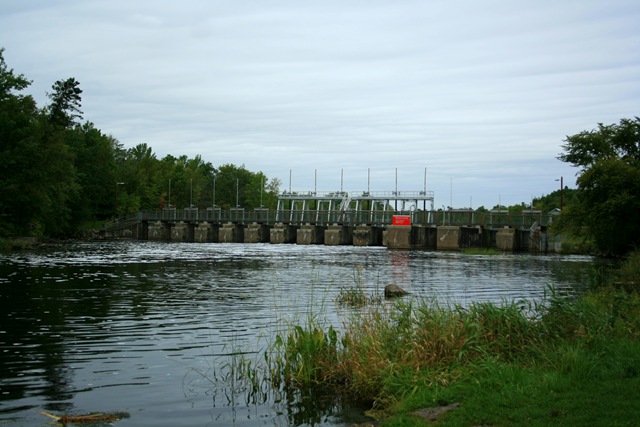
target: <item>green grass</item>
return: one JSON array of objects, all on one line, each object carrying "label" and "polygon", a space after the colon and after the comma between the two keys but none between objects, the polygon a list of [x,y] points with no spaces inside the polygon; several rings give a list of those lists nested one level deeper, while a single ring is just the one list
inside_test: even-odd
[{"label": "green grass", "polygon": [[640,417],[640,296],[634,284],[640,270],[637,254],[630,257],[613,276],[613,282],[624,282],[624,286],[603,286],[580,298],[562,297],[551,291],[546,302],[536,305],[475,303],[468,307],[456,305],[444,306],[428,300],[397,301],[393,304],[372,304],[353,310],[340,331],[319,322],[319,316],[309,316],[305,325],[291,325],[277,336],[264,355],[264,366],[253,367],[252,381],[279,389],[300,390],[333,388],[336,393],[372,403],[370,414],[380,419],[385,426],[431,425],[411,415],[416,409],[460,403],[459,407],[438,418],[438,426],[492,425],[497,426],[584,426],[616,426],[635,425]]},{"label": "green grass", "polygon": [[381,304],[383,300],[378,288],[376,287],[375,293],[370,295],[365,292],[364,285],[364,279],[362,275],[363,266],[357,265],[354,270],[353,279],[354,284],[351,286],[341,287],[335,301],[340,306],[345,306],[355,308],[376,304]]}]

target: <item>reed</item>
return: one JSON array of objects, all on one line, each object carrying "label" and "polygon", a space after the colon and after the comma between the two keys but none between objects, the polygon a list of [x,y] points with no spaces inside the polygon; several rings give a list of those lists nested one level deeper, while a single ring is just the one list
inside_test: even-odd
[{"label": "reed", "polygon": [[[636,386],[640,386],[640,293],[622,286],[603,286],[582,297],[561,295],[550,287],[545,300],[538,304],[507,302],[500,304],[477,302],[465,307],[455,304],[444,305],[433,300],[413,298],[373,304],[359,304],[336,300],[352,309],[339,329],[329,324],[317,313],[310,312],[303,322],[285,324],[268,345],[260,362],[235,361],[228,371],[246,380],[246,384],[259,396],[269,387],[285,395],[304,395],[311,390],[332,388],[335,394],[372,402],[374,413],[384,417],[390,413],[400,414],[388,425],[414,425],[415,420],[405,414],[416,408],[443,405],[461,400],[465,403],[441,425],[517,425],[521,423],[542,425],[559,422],[558,417],[565,417],[566,425],[580,425],[579,418],[570,418],[569,411],[588,411],[573,400],[581,399],[595,408],[606,408],[605,404],[591,401],[592,397],[573,394],[588,389],[597,394],[598,387],[614,387],[613,381],[626,378],[621,390],[633,394]],[[505,407],[519,408],[511,421],[503,419]],[[356,270],[354,277],[356,288],[363,290],[360,271]],[[561,405],[551,397],[555,394],[565,396],[566,402]],[[640,402],[632,408],[640,413]]]},{"label": "reed", "polygon": [[640,250],[630,252],[624,260],[616,273],[615,282],[617,286],[623,288],[629,292],[640,292]]},{"label": "reed", "polygon": [[358,265],[354,268],[353,279],[353,286],[341,287],[335,301],[339,306],[356,308],[374,304],[381,304],[383,300],[377,285],[373,294],[370,295],[365,292],[365,280],[362,273],[364,268],[362,265]]}]

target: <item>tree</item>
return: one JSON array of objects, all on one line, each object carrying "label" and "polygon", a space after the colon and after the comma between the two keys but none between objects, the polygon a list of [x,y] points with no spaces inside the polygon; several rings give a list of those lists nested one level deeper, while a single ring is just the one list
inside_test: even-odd
[{"label": "tree", "polygon": [[[35,158],[40,155],[38,140],[35,135],[38,131],[38,110],[34,99],[28,95],[22,95],[18,93],[28,87],[31,82],[22,75],[15,75],[13,70],[8,67],[4,59],[4,49],[0,49],[0,165],[0,187],[2,191],[0,195],[0,235],[6,235],[27,234],[30,225],[35,221],[38,199],[29,198],[28,195],[37,183],[30,185],[33,180],[33,173],[32,168]],[[42,193],[36,191],[35,196]]]},{"label": "tree", "polygon": [[65,80],[61,80],[54,83],[52,93],[47,94],[52,103],[48,106],[49,117],[52,123],[57,126],[64,128],[70,128],[78,119],[82,118],[81,103],[81,96],[82,91],[79,87],[79,82],[72,78]]},{"label": "tree", "polygon": [[16,96],[11,92],[16,91],[21,91],[28,87],[32,82],[26,78],[22,74],[18,75],[14,75],[13,69],[9,69],[4,59],[4,48],[0,48],[0,102],[12,96]]},{"label": "tree", "polygon": [[534,208],[540,210],[545,213],[549,212],[556,208],[560,208],[561,204],[565,210],[572,205],[577,200],[577,190],[571,189],[566,185],[562,190],[556,190],[549,194],[533,199]]},{"label": "tree", "polygon": [[640,242],[640,158],[640,117],[633,120],[623,118],[619,124],[605,125],[599,124],[598,129],[567,137],[563,146],[564,152],[559,159],[581,168],[577,181],[578,189],[575,203],[563,213],[561,224],[575,234],[583,233],[593,240],[598,250],[604,255],[623,255],[637,247]]},{"label": "tree", "polygon": [[66,131],[66,143],[70,148],[73,154],[76,173],[80,187],[79,197],[72,206],[74,224],[79,226],[82,222],[104,219],[112,216],[114,211],[114,193],[113,186],[116,181],[115,168],[114,143],[112,138],[105,135],[90,122],[86,122],[85,124]]},{"label": "tree", "polygon": [[640,118],[636,117],[632,119],[621,119],[619,124],[604,125],[600,123],[597,130],[585,131],[566,138],[566,142],[562,147],[565,152],[557,158],[585,170],[603,160],[615,158],[630,164],[635,164],[637,168],[640,160]]}]

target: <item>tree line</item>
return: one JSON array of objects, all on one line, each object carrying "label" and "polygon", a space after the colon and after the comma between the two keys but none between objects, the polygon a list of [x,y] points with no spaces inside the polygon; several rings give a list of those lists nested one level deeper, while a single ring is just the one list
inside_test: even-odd
[{"label": "tree line", "polygon": [[197,156],[193,157],[168,155],[159,159],[146,143],[127,149],[114,137],[104,133],[89,121],[82,122],[81,99],[82,92],[79,82],[73,78],[55,82],[47,96],[49,104],[40,108],[32,96],[22,92],[32,83],[24,75],[15,73],[4,61],[4,49],[0,49],[0,183],[0,237],[27,236],[70,237],[79,229],[135,211],[169,208],[198,208],[219,207],[223,209],[239,206],[249,210],[262,206],[275,210],[280,183],[278,179],[270,179],[261,172],[248,171],[243,165],[224,164],[217,167]]},{"label": "tree line", "polygon": [[562,213],[560,227],[571,234],[592,242],[597,252],[601,254],[617,256],[626,254],[637,249],[640,244],[640,117],[630,119],[623,118],[617,123],[607,125],[599,123],[596,129],[581,132],[566,138],[562,147],[563,151],[558,158],[578,168],[576,198]]},{"label": "tree line", "polygon": [[[32,83],[23,74],[15,74],[4,61],[4,49],[0,48],[0,206],[0,236],[39,236],[70,237],[80,228],[141,210],[172,208],[223,208],[241,207],[250,210],[260,207],[275,209],[281,182],[276,178],[270,179],[261,172],[252,172],[243,167],[230,164],[215,167],[198,155],[192,158],[167,155],[159,160],[148,145],[143,143],[127,150],[112,136],[104,133],[89,121],[82,122],[80,83],[73,78],[55,82],[47,96],[50,103],[42,108],[38,107],[33,97],[22,93]],[[598,253],[606,255],[623,255],[637,248],[640,243],[640,119],[636,117],[610,125],[598,124],[597,128],[566,137],[559,159],[579,168],[575,189],[564,188],[525,204],[509,207],[513,212],[531,208],[547,211],[563,205],[562,214],[554,227],[590,243]]]}]

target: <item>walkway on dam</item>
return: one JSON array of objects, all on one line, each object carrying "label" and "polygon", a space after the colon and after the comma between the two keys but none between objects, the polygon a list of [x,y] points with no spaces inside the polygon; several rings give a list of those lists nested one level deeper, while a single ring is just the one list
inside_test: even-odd
[{"label": "walkway on dam", "polygon": [[347,211],[338,209],[327,210],[289,209],[272,210],[257,208],[251,212],[240,209],[223,210],[219,208],[202,210],[185,208],[187,209],[166,209],[154,211],[141,211],[136,214],[123,217],[120,223],[160,221],[169,222],[182,222],[222,224],[228,223],[241,224],[266,224],[272,226],[279,223],[291,225],[318,225],[325,226],[337,224],[350,226],[363,225],[382,227],[392,225],[395,217],[403,216],[408,217],[411,225],[444,225],[529,228],[535,224],[547,225],[551,222],[554,215],[544,214],[538,210],[526,210],[518,212],[511,212],[507,210],[479,211],[468,209],[432,210],[428,211],[418,210],[381,211],[377,210],[351,210]]},{"label": "walkway on dam", "polygon": [[547,252],[551,236],[545,231],[552,217],[533,210],[514,213],[506,211],[481,212],[469,210],[425,211],[420,210],[391,212],[363,210],[346,212],[341,210],[279,210],[256,209],[252,212],[246,212],[242,209],[221,210],[217,209],[200,210],[196,209],[166,209],[159,211],[147,211],[125,218],[105,229],[102,233],[105,237],[127,237],[142,240],[213,243],[283,243],[366,246],[383,246],[400,249],[427,249],[454,250],[470,247],[484,247],[510,251],[522,250],[540,252]]},{"label": "walkway on dam", "polygon": [[547,226],[554,216],[530,209],[514,212],[506,210],[478,211],[467,209],[434,210],[433,192],[381,192],[352,194],[341,192],[315,193],[284,192],[279,197],[276,211],[260,207],[249,212],[242,208],[223,209],[214,206],[206,209],[190,208],[181,209],[167,208],[156,211],[143,211],[127,216],[105,227],[102,233],[105,237],[130,237],[143,240],[226,243],[285,243],[339,245],[379,246],[408,249],[414,248],[455,249],[467,247],[494,247],[504,250],[526,250],[547,251]]}]

